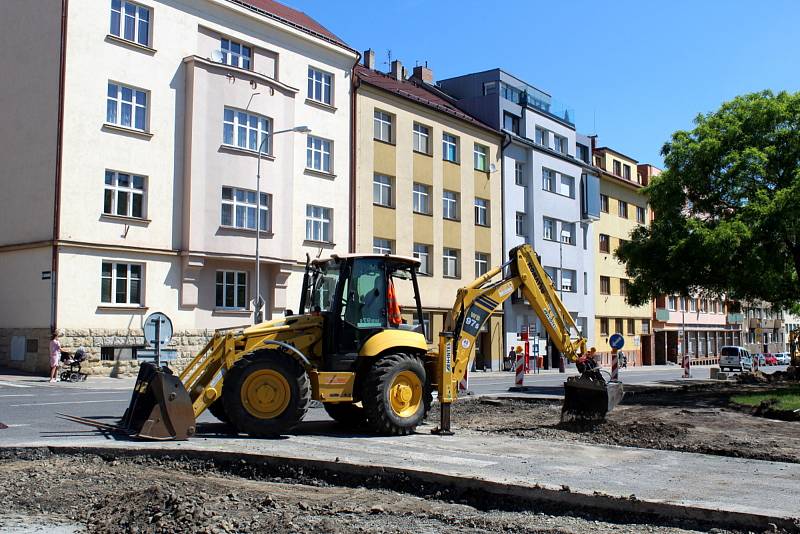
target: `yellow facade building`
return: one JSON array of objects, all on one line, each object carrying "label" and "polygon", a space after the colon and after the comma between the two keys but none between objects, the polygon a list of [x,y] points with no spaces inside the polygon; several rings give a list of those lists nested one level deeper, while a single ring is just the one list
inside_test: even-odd
[{"label": "yellow facade building", "polygon": [[[390,74],[374,70],[374,53],[366,51],[363,65],[355,68],[355,192],[354,251],[388,253],[416,257],[421,261],[419,283],[428,343],[435,343],[455,298],[457,290],[502,261],[501,175],[498,171],[501,134],[461,111],[433,86],[432,72],[425,67],[417,67],[409,78],[399,61],[392,62]],[[498,370],[502,361],[503,315],[499,312],[490,318],[476,345],[476,367]],[[418,323],[410,291],[399,290],[398,297],[405,321]]]},{"label": "yellow facade building", "polygon": [[621,242],[630,238],[630,234],[637,226],[649,224],[650,216],[647,199],[640,191],[646,184],[637,170],[637,161],[607,147],[593,148],[593,162],[600,170],[600,219],[593,224],[596,237],[595,273],[596,279],[595,306],[595,346],[603,361],[608,363],[611,348],[608,342],[611,335],[618,333],[624,336],[625,344],[622,350],[627,357],[628,365],[639,365],[650,360],[652,307],[648,304],[638,307],[629,306],[625,301],[628,281],[624,265],[613,256]]}]

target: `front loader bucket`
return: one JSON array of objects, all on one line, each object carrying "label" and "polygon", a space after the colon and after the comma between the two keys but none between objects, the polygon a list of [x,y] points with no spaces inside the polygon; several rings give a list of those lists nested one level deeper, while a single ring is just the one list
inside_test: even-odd
[{"label": "front loader bucket", "polygon": [[185,440],[195,433],[195,419],[190,397],[179,378],[166,367],[160,369],[150,361],[141,364],[129,406],[122,419],[122,426],[135,437],[156,440]]},{"label": "front loader bucket", "polygon": [[606,382],[601,379],[592,379],[581,376],[569,377],[564,384],[565,394],[561,417],[561,422],[586,421],[601,421],[605,419],[606,414],[612,410],[623,398],[624,392],[622,383],[617,381]]}]

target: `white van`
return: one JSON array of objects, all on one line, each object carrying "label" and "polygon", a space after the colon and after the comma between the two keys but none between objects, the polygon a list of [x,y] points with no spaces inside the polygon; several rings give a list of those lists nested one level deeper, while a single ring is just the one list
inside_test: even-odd
[{"label": "white van", "polygon": [[752,370],[752,357],[748,351],[744,348],[739,346],[723,346],[720,350],[719,368],[723,371],[727,369],[731,371],[738,370],[736,371]]}]

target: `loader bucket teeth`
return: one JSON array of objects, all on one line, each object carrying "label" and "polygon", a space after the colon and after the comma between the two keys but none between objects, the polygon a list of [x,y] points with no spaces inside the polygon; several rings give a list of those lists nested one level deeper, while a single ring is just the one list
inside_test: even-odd
[{"label": "loader bucket teeth", "polygon": [[179,378],[171,373],[167,367],[159,369],[153,364],[148,362],[141,365],[128,410],[123,417],[122,425],[135,437],[156,440],[185,440],[195,433],[195,419],[190,397]]},{"label": "loader bucket teeth", "polygon": [[578,376],[569,378],[564,384],[565,394],[561,417],[561,422],[596,422],[604,420],[607,413],[611,411],[622,399],[624,395],[623,383],[614,381],[594,380]]}]

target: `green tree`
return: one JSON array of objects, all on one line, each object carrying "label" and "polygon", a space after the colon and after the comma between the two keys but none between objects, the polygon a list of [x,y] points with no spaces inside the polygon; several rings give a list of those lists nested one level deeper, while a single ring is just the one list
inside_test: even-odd
[{"label": "green tree", "polygon": [[697,116],[692,131],[677,131],[662,148],[666,170],[643,191],[648,195],[655,218],[651,225],[634,230],[631,240],[617,250],[617,258],[624,262],[631,281],[627,299],[632,304],[642,304],[660,295],[691,292],[724,293],[738,299],[762,299],[780,307],[790,307],[800,300],[798,277],[800,270],[800,94],[763,92],[738,96],[715,112]]}]

